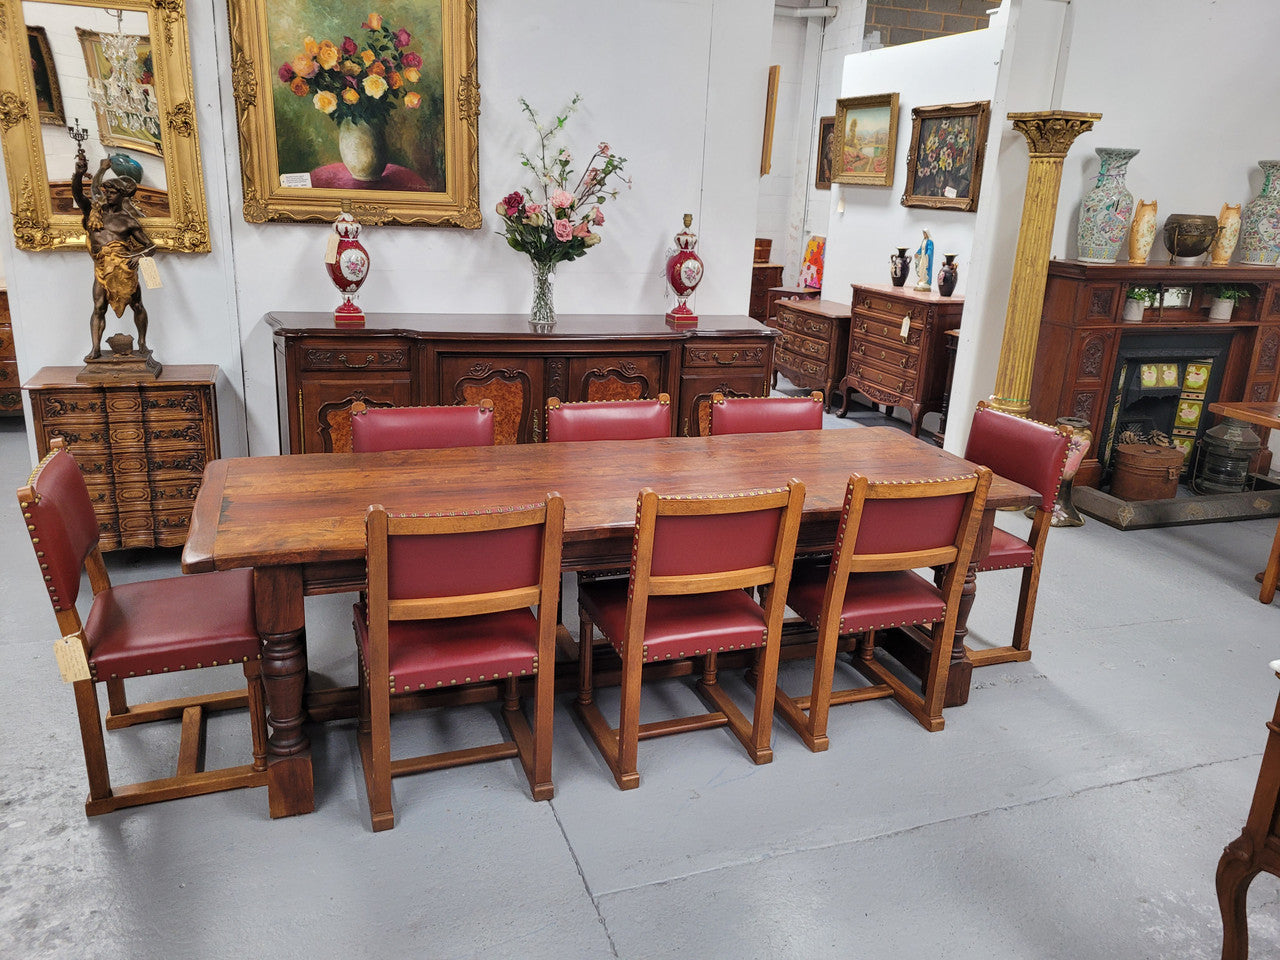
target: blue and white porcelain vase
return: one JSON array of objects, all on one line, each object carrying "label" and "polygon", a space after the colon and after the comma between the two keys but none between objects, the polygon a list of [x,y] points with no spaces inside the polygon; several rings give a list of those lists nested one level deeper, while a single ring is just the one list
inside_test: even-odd
[{"label": "blue and white porcelain vase", "polygon": [[1128,163],[1139,151],[1131,148],[1102,148],[1094,149],[1100,160],[1099,174],[1094,186],[1082,199],[1077,235],[1078,261],[1111,264],[1116,260],[1134,209],[1133,197],[1124,181]]},{"label": "blue and white porcelain vase", "polygon": [[1258,161],[1264,173],[1264,183],[1260,194],[1248,203],[1241,218],[1239,247],[1241,263],[1256,265],[1275,265],[1280,257],[1280,160]]}]

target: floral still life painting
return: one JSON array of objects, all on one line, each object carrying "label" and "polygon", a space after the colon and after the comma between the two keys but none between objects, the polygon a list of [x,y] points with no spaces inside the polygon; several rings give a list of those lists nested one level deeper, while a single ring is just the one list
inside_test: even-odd
[{"label": "floral still life painting", "polygon": [[982,170],[982,153],[987,133],[989,106],[987,102],[914,108],[906,190],[902,199],[902,205],[958,209],[968,211],[976,210]]},{"label": "floral still life painting", "polygon": [[544,122],[522,97],[520,104],[538,136],[534,151],[520,154],[521,165],[531,173],[536,185],[511,191],[497,203],[496,210],[503,223],[502,234],[511,248],[530,257],[534,273],[535,297],[531,318],[535,323],[554,323],[551,281],[555,264],[576,259],[603,239],[599,229],[606,222],[601,209],[608,200],[617,198],[621,186],[630,187],[630,180],[622,174],[627,159],[615,153],[607,142],[600,142],[575,176],[575,159],[569,148],[555,144],[569,117],[576,111],[582,99],[577,94],[553,120]]},{"label": "floral still life painting", "polygon": [[477,55],[475,5],[467,0],[384,0],[363,9],[335,0],[229,0],[232,40],[233,87],[236,95],[246,220],[333,220],[345,200],[363,222],[480,227],[478,143],[480,88],[476,73]]}]

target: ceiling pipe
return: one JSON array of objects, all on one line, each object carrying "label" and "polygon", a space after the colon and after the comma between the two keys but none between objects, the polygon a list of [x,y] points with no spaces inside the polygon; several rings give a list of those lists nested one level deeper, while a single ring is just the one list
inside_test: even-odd
[{"label": "ceiling pipe", "polygon": [[834,6],[808,7],[794,7],[779,5],[775,5],[774,16],[783,16],[806,19],[814,17],[833,18],[837,15],[839,8]]}]

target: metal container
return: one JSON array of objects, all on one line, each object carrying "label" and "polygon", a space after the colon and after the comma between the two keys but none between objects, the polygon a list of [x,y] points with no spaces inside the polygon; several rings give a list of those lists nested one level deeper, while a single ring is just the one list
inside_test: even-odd
[{"label": "metal container", "polygon": [[1165,245],[1174,258],[1195,258],[1207,253],[1215,238],[1218,230],[1217,218],[1210,215],[1171,214],[1165,221],[1163,236]]},{"label": "metal container", "polygon": [[1245,423],[1228,418],[1205,433],[1199,444],[1196,470],[1190,486],[1196,493],[1207,494],[1240,492],[1244,490],[1248,477],[1248,464],[1261,445],[1259,438]]},{"label": "metal container", "polygon": [[1117,444],[1110,494],[1118,498],[1131,501],[1167,499],[1175,497],[1184,461],[1182,452],[1174,448],[1150,444]]}]

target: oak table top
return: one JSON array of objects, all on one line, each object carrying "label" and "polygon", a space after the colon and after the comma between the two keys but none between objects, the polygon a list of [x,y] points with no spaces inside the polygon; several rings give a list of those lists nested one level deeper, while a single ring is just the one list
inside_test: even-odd
[{"label": "oak table top", "polygon": [[1280,428],[1280,403],[1270,402],[1232,402],[1222,401],[1209,404],[1209,411],[1233,419],[1268,428]]}]

